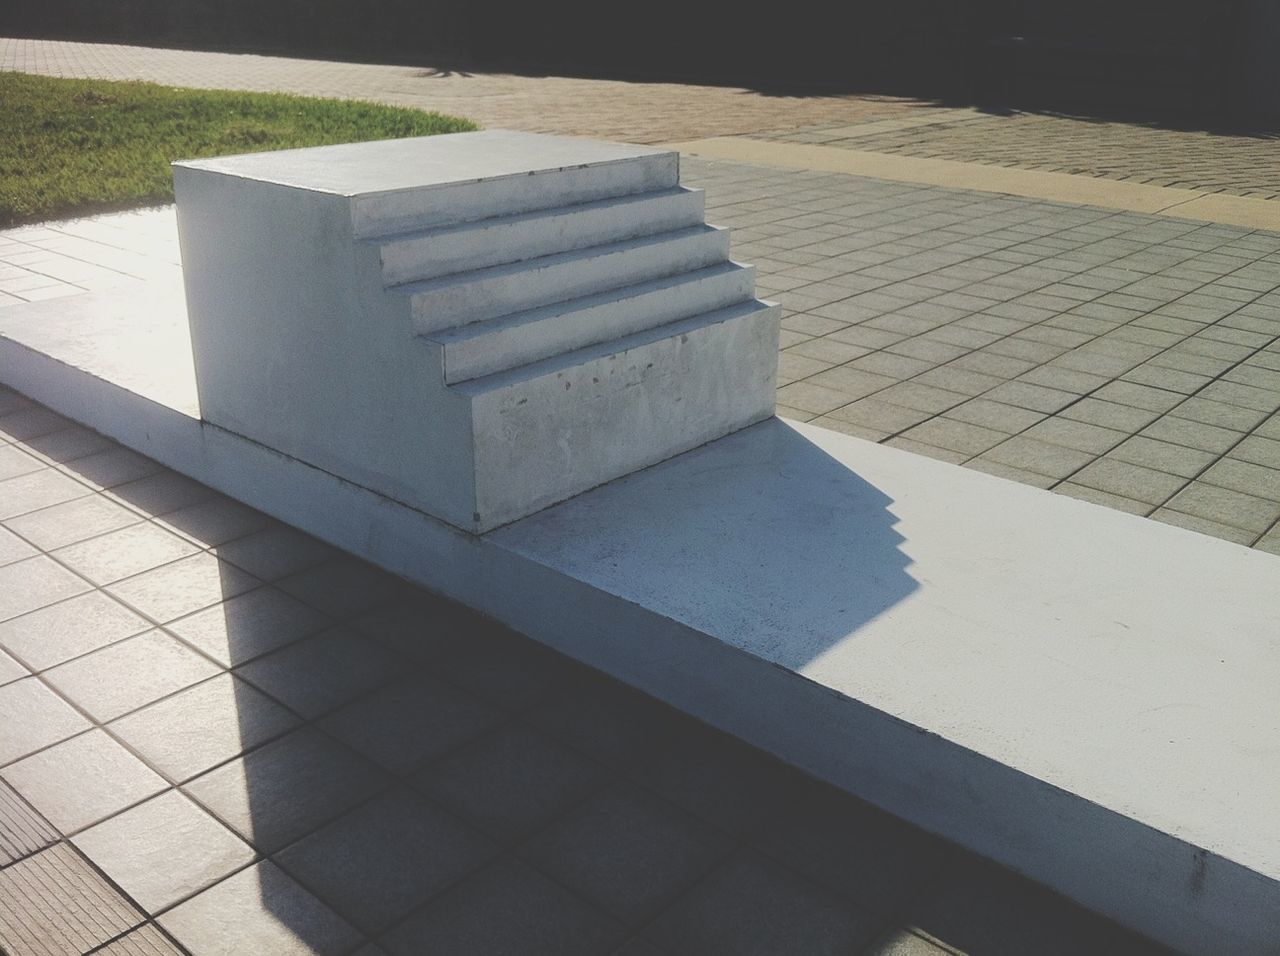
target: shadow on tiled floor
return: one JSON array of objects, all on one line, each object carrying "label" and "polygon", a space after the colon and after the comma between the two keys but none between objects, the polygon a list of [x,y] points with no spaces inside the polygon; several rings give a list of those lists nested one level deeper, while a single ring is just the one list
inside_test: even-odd
[{"label": "shadow on tiled floor", "polygon": [[0,945],[9,953],[528,953],[725,954],[1153,953],[1159,950],[1055,897],[505,629],[343,555],[7,392],[0,391]]}]

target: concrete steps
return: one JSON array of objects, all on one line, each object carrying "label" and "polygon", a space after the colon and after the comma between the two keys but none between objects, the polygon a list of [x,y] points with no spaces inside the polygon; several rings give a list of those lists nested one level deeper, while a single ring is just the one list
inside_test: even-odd
[{"label": "concrete steps", "polygon": [[417,332],[428,333],[598,293],[625,288],[630,285],[703,268],[728,260],[729,232],[713,226],[698,226],[456,274],[424,282],[394,287],[394,291],[407,297]]},{"label": "concrete steps", "polygon": [[429,336],[442,346],[445,382],[450,385],[489,375],[669,323],[753,299],[754,267],[725,262],[674,276],[669,276],[593,295],[454,328]]},{"label": "concrete steps", "polygon": [[585,203],[372,239],[379,246],[384,281],[391,285],[420,281],[699,225],[703,222],[704,202],[702,191],[680,187],[611,198]]}]

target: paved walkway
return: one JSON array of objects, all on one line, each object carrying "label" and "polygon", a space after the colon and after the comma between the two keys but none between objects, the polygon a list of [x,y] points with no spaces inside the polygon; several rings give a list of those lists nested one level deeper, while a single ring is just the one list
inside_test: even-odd
[{"label": "paved walkway", "polygon": [[376,571],[0,388],[0,952],[27,954],[423,954],[843,954],[941,956],[946,953],[1153,954],[1161,951],[1085,912],[535,644]]}]

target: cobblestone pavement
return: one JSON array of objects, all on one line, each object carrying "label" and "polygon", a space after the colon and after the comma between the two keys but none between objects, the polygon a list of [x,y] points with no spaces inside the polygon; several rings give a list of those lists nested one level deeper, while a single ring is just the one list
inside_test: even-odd
[{"label": "cobblestone pavement", "polygon": [[1132,956],[1162,952],[1074,906],[529,641],[333,550],[0,388],[0,950],[8,954],[376,953],[769,954],[1111,953]]},{"label": "cobblestone pavement", "polygon": [[[733,227],[734,258],[757,264],[760,295],[778,298],[785,308],[780,366],[780,414],[1280,554],[1280,234],[1079,206],[830,174],[685,159],[684,182],[707,188],[709,220]],[[0,232],[0,304],[106,288],[176,266],[178,256],[172,209],[168,208]]]},{"label": "cobblestone pavement", "polygon": [[824,124],[763,134],[761,138],[928,158],[936,158],[1079,175],[1267,199],[1280,199],[1280,131],[1235,135],[1171,129],[1066,116],[1033,114],[989,115],[973,110],[921,109],[900,122],[870,120],[854,124]]},{"label": "cobblestone pavement", "polygon": [[67,77],[150,81],[177,86],[285,92],[316,96],[362,99],[465,116],[484,126],[652,143],[829,122],[852,122],[865,117],[899,115],[913,107],[913,101],[882,97],[848,96],[779,96],[731,87],[474,73],[418,67],[370,65],[264,56],[170,50],[114,45],[0,38],[0,69]]}]

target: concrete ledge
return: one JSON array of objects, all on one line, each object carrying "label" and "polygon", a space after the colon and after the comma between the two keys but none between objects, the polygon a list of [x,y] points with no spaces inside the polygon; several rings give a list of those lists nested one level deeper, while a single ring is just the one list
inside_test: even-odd
[{"label": "concrete ledge", "polygon": [[973,190],[1088,205],[1269,230],[1280,230],[1280,202],[1067,174],[948,160],[897,155],[818,145],[757,140],[746,137],[717,137],[700,140],[668,144],[668,148],[699,157],[867,176],[887,180]]},{"label": "concrete ledge", "polygon": [[[1280,931],[1280,833],[1273,823],[1280,768],[1274,688],[1280,683],[1280,558],[816,428],[770,420],[479,537],[198,419],[190,405],[181,306],[159,295],[148,304],[87,296],[0,310],[0,380],[154,458],[405,577],[471,605],[534,637],[722,727],[899,815],[1028,875],[1141,932],[1190,953],[1273,954]],[[145,329],[151,350],[129,349],[129,326]]]}]

